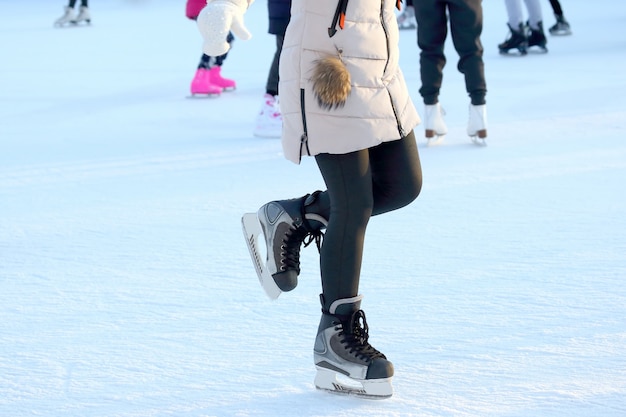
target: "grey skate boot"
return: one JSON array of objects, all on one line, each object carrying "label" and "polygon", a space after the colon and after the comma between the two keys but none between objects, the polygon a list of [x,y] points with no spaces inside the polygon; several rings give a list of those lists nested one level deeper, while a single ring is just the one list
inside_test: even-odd
[{"label": "grey skate boot", "polygon": [[300,272],[300,264],[299,260],[301,245],[307,246],[315,240],[319,249],[321,242],[321,229],[327,225],[327,220],[317,214],[305,214],[306,207],[314,203],[321,191],[316,192],[297,199],[274,201],[264,205],[259,209],[257,216],[266,241],[267,253],[266,268],[275,283],[282,292],[291,291],[297,286],[297,278]]},{"label": "grey skate boot", "polygon": [[[368,326],[365,318],[365,314],[360,308],[362,296],[337,300],[331,304],[328,311],[322,310],[322,315],[314,348],[314,360],[317,370],[315,384],[317,388],[334,392],[361,396],[378,399],[391,397],[393,392],[391,381],[394,373],[393,365],[384,355],[369,344]],[[322,306],[325,304],[322,296]]]}]

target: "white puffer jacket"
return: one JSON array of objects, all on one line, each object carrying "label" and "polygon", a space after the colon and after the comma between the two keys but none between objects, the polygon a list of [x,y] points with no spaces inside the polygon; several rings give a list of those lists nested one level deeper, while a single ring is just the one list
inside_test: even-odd
[{"label": "white puffer jacket", "polygon": [[[331,37],[329,33],[340,0],[293,0],[290,21],[286,34],[280,60],[280,105],[283,116],[283,130],[282,141],[285,157],[298,164],[302,155],[315,155],[321,153],[342,154],[375,146],[382,142],[396,140],[405,136],[420,123],[420,118],[410,98],[405,81],[399,66],[399,34],[394,11],[396,0],[348,0],[344,28],[336,26],[337,32]],[[350,92],[343,106],[332,108],[320,106],[318,98],[314,95],[312,75],[319,59],[339,56],[350,76]]]}]

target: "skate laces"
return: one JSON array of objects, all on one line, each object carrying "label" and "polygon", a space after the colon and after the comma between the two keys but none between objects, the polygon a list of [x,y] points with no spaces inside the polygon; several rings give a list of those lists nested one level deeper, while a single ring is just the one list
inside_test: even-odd
[{"label": "skate laces", "polygon": [[[359,357],[368,361],[378,358],[386,359],[385,355],[370,345],[368,341],[369,337],[369,328],[366,319],[365,314],[363,310],[358,310],[352,314],[347,322],[341,322],[341,331],[338,335],[344,337],[339,341],[345,344],[351,354],[353,353],[356,357]],[[348,327],[350,331],[347,331],[346,327]]]},{"label": "skate laces", "polygon": [[321,231],[310,232],[302,225],[296,226],[292,225],[286,233],[283,239],[283,243],[281,246],[281,270],[293,269],[300,273],[299,262],[300,248],[302,244],[305,248],[315,241],[319,253],[321,246],[323,234]]}]

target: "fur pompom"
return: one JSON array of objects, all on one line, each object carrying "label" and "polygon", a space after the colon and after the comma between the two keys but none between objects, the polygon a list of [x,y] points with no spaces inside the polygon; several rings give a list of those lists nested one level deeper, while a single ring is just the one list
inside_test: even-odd
[{"label": "fur pompom", "polygon": [[339,57],[335,56],[329,56],[315,61],[315,67],[312,75],[313,91],[320,107],[324,109],[330,110],[341,107],[344,105],[351,90],[351,77],[345,65]]}]

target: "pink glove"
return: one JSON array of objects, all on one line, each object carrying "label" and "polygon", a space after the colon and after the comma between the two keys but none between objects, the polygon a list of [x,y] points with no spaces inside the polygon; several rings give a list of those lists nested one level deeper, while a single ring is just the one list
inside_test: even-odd
[{"label": "pink glove", "polygon": [[186,7],[186,16],[190,19],[195,20],[198,16],[200,12],[206,5],[206,0],[187,0]]}]

